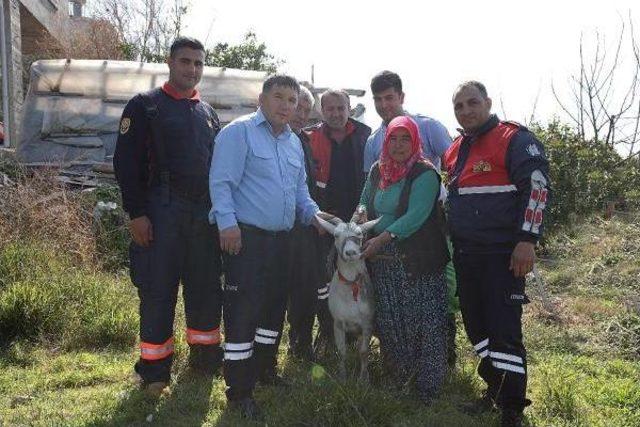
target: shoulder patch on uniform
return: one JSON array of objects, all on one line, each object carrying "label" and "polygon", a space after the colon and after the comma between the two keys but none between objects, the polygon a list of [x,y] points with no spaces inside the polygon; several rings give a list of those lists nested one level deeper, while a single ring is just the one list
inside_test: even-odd
[{"label": "shoulder patch on uniform", "polygon": [[527,146],[526,150],[529,155],[533,157],[541,155],[541,154],[540,150],[536,144],[532,143]]},{"label": "shoulder patch on uniform", "polygon": [[122,117],[120,124],[120,134],[123,135],[124,135],[129,131],[131,123],[131,119],[127,117],[123,118]]}]

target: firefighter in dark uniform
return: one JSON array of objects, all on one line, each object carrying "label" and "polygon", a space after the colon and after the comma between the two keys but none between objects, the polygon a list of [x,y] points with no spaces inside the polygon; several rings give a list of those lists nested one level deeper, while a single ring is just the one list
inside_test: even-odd
[{"label": "firefighter in dark uniform", "polygon": [[[325,252],[323,243],[314,227],[304,225],[297,219],[291,233],[289,258],[290,264],[289,281],[289,297],[287,313],[287,320],[289,324],[289,354],[309,362],[313,359],[312,340],[313,329],[318,303],[328,296],[326,289],[325,271],[326,267],[322,259]],[[301,86],[297,109],[290,123],[290,127],[300,140],[304,154],[305,168],[307,175],[307,185],[311,197],[317,201],[318,194],[315,177],[315,163],[311,153],[309,133],[303,129],[306,125],[315,102],[312,94],[306,87]]]},{"label": "firefighter in dark uniform", "polygon": [[529,301],[525,293],[525,277],[533,268],[535,257],[534,247],[542,234],[542,224],[549,193],[548,163],[542,145],[531,132],[517,123],[500,121],[495,115],[491,115],[491,101],[483,84],[474,81],[461,84],[456,90],[453,99],[455,116],[462,127],[462,133],[444,155],[444,162],[449,178],[449,194],[447,204],[448,219],[454,248],[454,263],[457,275],[460,306],[467,335],[481,360],[477,371],[488,386],[486,393],[475,405],[475,409],[490,409],[494,403],[502,410],[502,426],[522,426],[523,410],[530,402],[526,397],[527,372],[526,353],[522,337],[522,305]]},{"label": "firefighter in dark uniform", "polygon": [[168,60],[169,80],[162,87],[137,95],[129,101],[123,112],[114,158],[115,173],[121,190],[124,208],[130,218],[129,226],[133,240],[130,247],[130,274],[140,298],[140,357],[134,368],[144,387],[152,394],[160,393],[169,383],[174,347],[173,326],[179,281],[183,284],[186,321],[186,339],[190,347],[189,364],[192,368],[211,374],[220,367],[222,360],[220,327],[222,298],[220,280],[221,268],[217,229],[207,221],[211,205],[208,189],[208,176],[214,139],[219,129],[218,118],[211,106],[201,100],[195,88],[202,76],[205,54],[203,45],[195,39],[179,38],[172,44]]}]

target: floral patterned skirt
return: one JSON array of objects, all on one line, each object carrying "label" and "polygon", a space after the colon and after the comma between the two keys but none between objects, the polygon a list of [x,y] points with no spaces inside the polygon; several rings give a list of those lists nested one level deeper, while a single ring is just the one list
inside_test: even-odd
[{"label": "floral patterned skirt", "polygon": [[369,269],[375,292],[376,306],[376,328],[385,360],[393,365],[396,380],[403,384],[414,382],[420,398],[425,401],[429,401],[435,397],[441,388],[446,374],[447,292],[444,269],[436,274],[425,274],[420,277],[409,279],[404,269],[397,246],[391,241],[380,250],[381,257],[370,262]]}]

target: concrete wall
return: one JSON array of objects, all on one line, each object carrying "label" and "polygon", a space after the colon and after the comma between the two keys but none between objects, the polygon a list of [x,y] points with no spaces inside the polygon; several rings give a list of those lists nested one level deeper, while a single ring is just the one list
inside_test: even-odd
[{"label": "concrete wall", "polygon": [[[8,101],[9,107],[7,111],[3,111],[5,124],[9,124],[9,128],[5,127],[5,146],[7,141],[7,135],[12,145],[15,145],[17,138],[18,121],[24,96],[22,86],[22,78],[23,74],[22,65],[22,51],[20,23],[20,2],[17,0],[1,0],[4,11],[3,30],[3,52],[6,57],[0,58],[3,63],[3,69],[6,73],[3,77],[3,95]],[[9,93],[4,93],[5,89]]]},{"label": "concrete wall", "polygon": [[30,12],[37,21],[50,33],[55,37],[57,36],[59,31],[61,31],[60,22],[64,22],[68,17],[69,13],[68,0],[20,0],[20,2],[26,10]]},{"label": "concrete wall", "polygon": [[5,56],[0,61],[7,61],[7,75],[2,77],[9,83],[8,93],[2,95],[9,99],[9,111],[4,111],[5,123],[9,124],[9,134],[12,147],[17,143],[21,107],[24,99],[23,82],[25,71],[23,67],[23,55],[37,55],[38,47],[44,45],[51,46],[55,44],[69,19],[69,13],[68,0],[0,0],[4,9],[4,18],[3,33],[4,47],[3,51]]}]

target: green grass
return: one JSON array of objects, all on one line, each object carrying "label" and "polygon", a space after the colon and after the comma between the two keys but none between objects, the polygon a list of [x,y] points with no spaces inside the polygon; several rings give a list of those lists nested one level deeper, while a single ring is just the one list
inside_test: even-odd
[{"label": "green grass", "polygon": [[56,253],[45,245],[28,242],[15,242],[0,249],[0,345],[5,345],[15,340],[41,341],[68,349],[75,348],[98,348],[106,346],[132,346],[136,338],[136,299],[132,287],[126,284],[123,275],[117,276],[77,266],[67,256]]},{"label": "green grass", "polygon": [[[69,255],[58,253],[42,242],[19,241],[0,246],[0,390],[0,426],[63,426],[196,425],[251,425],[226,409],[223,380],[196,376],[186,368],[187,347],[184,342],[182,306],[177,307],[176,337],[178,342],[171,393],[153,402],[139,392],[132,378],[132,365],[136,358],[137,297],[125,271],[106,272],[78,262]],[[617,219],[579,224],[548,240],[542,271],[553,313],[547,311],[534,287],[529,290],[534,302],[524,309],[525,341],[529,351],[529,395],[534,403],[526,412],[529,426],[640,426],[640,309],[638,297],[640,273],[640,232],[634,222]],[[459,365],[449,377],[440,398],[427,407],[406,391],[397,389],[382,368],[376,346],[371,357],[372,386],[364,387],[350,381],[342,383],[335,379],[335,360],[314,367],[290,359],[285,355],[286,337],[281,347],[280,368],[293,384],[289,391],[258,387],[256,394],[264,409],[268,426],[497,426],[497,414],[470,417],[459,409],[462,403],[479,396],[483,386],[474,371],[477,362],[459,324]]]}]

